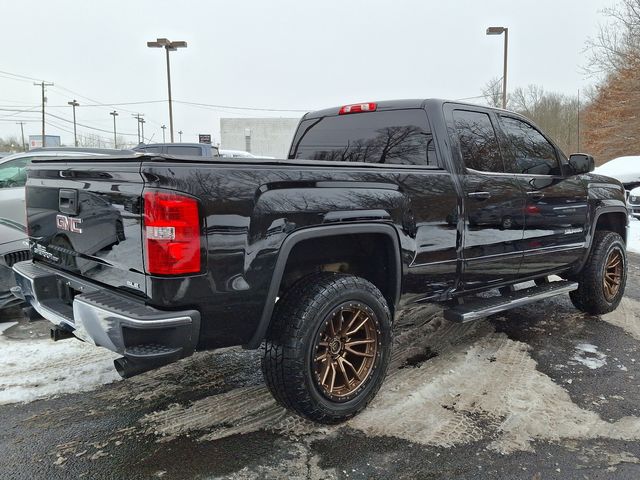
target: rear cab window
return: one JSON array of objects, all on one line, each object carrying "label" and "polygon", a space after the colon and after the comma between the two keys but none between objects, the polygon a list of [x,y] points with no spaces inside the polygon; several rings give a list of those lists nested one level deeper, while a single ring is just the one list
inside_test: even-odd
[{"label": "rear cab window", "polygon": [[298,128],[289,156],[290,159],[372,163],[381,164],[439,167],[434,141],[425,110],[414,108],[411,109],[388,110],[322,117],[303,120]]},{"label": "rear cab window", "polygon": [[458,140],[463,161],[466,168],[478,171],[500,173],[505,171],[505,167],[500,150],[497,136],[489,115],[483,112],[455,109],[453,113],[453,121]]}]

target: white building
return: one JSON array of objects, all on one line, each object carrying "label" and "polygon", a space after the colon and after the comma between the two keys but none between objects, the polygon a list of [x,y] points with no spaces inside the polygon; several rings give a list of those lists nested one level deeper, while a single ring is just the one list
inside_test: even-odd
[{"label": "white building", "polygon": [[220,118],[221,149],[247,151],[257,156],[268,156],[278,158],[286,158],[294,133],[299,122],[299,118]]}]

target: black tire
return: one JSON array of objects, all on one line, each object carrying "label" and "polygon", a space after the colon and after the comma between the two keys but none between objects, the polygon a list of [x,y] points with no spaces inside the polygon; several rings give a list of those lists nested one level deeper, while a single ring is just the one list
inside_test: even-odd
[{"label": "black tire", "polygon": [[514,224],[514,222],[511,216],[507,215],[502,218],[501,225],[501,229],[503,230],[507,230],[513,228]]},{"label": "black tire", "polygon": [[[570,297],[575,307],[586,313],[597,315],[607,313],[616,309],[624,294],[627,276],[627,262],[625,244],[621,236],[615,232],[605,231],[597,231],[594,236],[589,256],[582,270],[576,278],[580,286],[577,290],[570,292]],[[604,283],[606,264],[613,252],[619,252],[622,264],[619,287],[615,295],[606,295]]]},{"label": "black tire", "polygon": [[[262,368],[266,384],[278,403],[304,417],[317,422],[331,424],[342,422],[354,416],[366,407],[382,385],[389,363],[392,340],[392,321],[389,308],[380,290],[367,280],[351,275],[324,272],[307,276],[299,281],[278,301],[267,336]],[[346,304],[364,306],[377,330],[377,346],[368,375],[348,398],[338,400],[329,398],[319,383],[319,379],[313,365],[317,342],[326,327],[328,318],[342,306]]]}]

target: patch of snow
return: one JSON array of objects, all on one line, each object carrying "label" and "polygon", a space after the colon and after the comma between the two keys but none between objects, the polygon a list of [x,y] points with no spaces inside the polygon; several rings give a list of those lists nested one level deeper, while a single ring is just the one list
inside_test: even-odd
[{"label": "patch of snow", "polygon": [[17,324],[19,322],[8,322],[6,323],[1,323],[0,326],[0,334],[1,336],[3,332],[9,328]]},{"label": "patch of snow", "polygon": [[576,353],[571,359],[593,370],[600,368],[607,364],[606,355],[598,351],[597,347],[591,344],[584,343],[576,345]]},{"label": "patch of snow", "polygon": [[[623,297],[618,307],[615,311],[602,315],[601,319],[608,323],[621,328],[627,333],[636,339],[640,341],[640,320],[637,315],[640,310],[640,302],[637,301],[628,297]],[[635,362],[635,358],[630,361]]]},{"label": "patch of snow", "polygon": [[630,218],[629,224],[629,228],[627,234],[627,250],[636,253],[640,253],[640,220],[634,218]]},{"label": "patch of snow", "polygon": [[[26,402],[62,394],[87,391],[120,379],[113,366],[113,360],[119,356],[115,353],[84,343],[76,339],[67,339],[56,342],[40,339],[13,340],[0,335],[0,405],[13,403]],[[1,324],[0,329],[5,330],[9,325]]]}]

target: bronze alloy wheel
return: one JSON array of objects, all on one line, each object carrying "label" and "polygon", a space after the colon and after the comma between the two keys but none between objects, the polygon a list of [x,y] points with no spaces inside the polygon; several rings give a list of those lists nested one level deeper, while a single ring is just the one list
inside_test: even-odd
[{"label": "bronze alloy wheel", "polygon": [[334,309],[327,317],[317,337],[312,363],[317,385],[325,396],[336,401],[346,401],[352,398],[366,383],[375,367],[378,354],[380,333],[374,313],[371,309],[360,303],[349,302]]},{"label": "bronze alloy wheel", "polygon": [[614,248],[609,254],[605,264],[604,270],[603,283],[604,295],[607,301],[612,301],[616,296],[620,288],[623,271],[623,258],[622,253],[618,248]]}]

